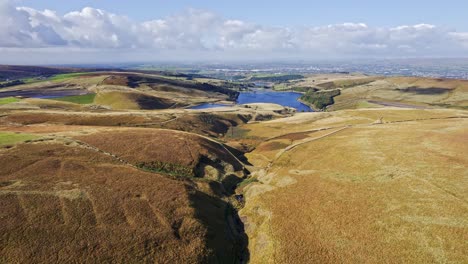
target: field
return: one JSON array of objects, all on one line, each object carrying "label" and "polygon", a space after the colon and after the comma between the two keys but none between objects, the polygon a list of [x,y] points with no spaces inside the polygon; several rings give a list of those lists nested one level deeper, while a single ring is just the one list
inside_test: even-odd
[{"label": "field", "polygon": [[[247,80],[231,83],[202,76],[148,71],[77,71],[44,68],[47,79],[28,72],[28,67],[15,69],[15,76],[42,79],[40,81],[0,88],[0,259],[0,263],[102,262],[136,263],[468,263],[468,173],[468,143],[467,81],[401,77],[384,78],[353,74],[333,74],[300,76],[258,74],[257,78],[288,78],[272,80],[283,89],[293,89],[305,93],[309,102],[324,111],[303,113],[274,104],[234,105],[239,90],[250,85]],[[187,107],[205,102],[224,102],[232,105],[220,108],[194,110]]]},{"label": "field", "polygon": [[5,146],[10,146],[15,144],[18,143],[31,140],[38,138],[38,136],[30,134],[26,134],[7,132],[0,132],[0,147]]},{"label": "field", "polygon": [[69,96],[63,97],[53,98],[54,100],[63,101],[79,104],[91,104],[94,102],[95,94],[85,94],[87,95]]},{"label": "field", "polygon": [[70,79],[76,77],[87,75],[89,75],[89,73],[87,72],[80,72],[78,73],[69,73],[59,74],[52,76],[49,80],[54,82],[58,82]]},{"label": "field", "polygon": [[21,100],[13,97],[7,97],[5,98],[0,98],[0,105],[3,105],[16,102],[20,101]]}]

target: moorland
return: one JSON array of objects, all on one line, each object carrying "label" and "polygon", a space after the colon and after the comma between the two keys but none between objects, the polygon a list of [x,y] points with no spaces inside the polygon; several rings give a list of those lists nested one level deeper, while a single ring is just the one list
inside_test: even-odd
[{"label": "moorland", "polygon": [[[193,74],[145,70],[93,69],[1,66],[0,74],[0,263],[118,262],[123,263],[454,263],[468,262],[468,248],[468,80],[372,76],[350,73],[297,75],[245,75],[229,80]],[[302,92],[300,100],[313,108],[316,112],[302,113],[292,108],[268,103],[240,105],[234,103],[240,93],[258,86],[258,82],[267,89]],[[222,103],[224,107],[194,110],[190,107],[206,103]]]}]

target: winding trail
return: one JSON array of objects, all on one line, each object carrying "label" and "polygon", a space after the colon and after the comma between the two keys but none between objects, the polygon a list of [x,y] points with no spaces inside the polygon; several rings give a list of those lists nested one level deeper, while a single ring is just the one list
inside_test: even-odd
[{"label": "winding trail", "polygon": [[323,138],[333,135],[350,127],[352,126],[345,126],[336,130],[324,135],[317,137],[312,138],[308,138],[297,143],[290,145],[279,152],[276,155],[273,161],[270,162],[271,165],[277,160],[285,153],[294,149],[295,148],[304,144],[310,143],[310,142],[322,139]]},{"label": "winding trail", "polygon": [[304,133],[311,133],[321,131],[337,129],[329,133],[318,137],[307,138],[296,143],[288,146],[280,151],[276,154],[274,159],[270,161],[266,168],[267,172],[279,158],[286,153],[302,145],[331,136],[344,130],[349,128],[358,127],[366,127],[378,125],[393,124],[398,124],[410,122],[421,121],[439,120],[458,119],[467,119],[468,116],[452,116],[448,117],[442,117],[414,119],[402,120],[391,121],[379,123],[359,124],[334,127],[328,127],[302,131],[297,131],[289,133],[284,134],[266,139],[265,142],[266,142],[283,137],[293,134]]}]

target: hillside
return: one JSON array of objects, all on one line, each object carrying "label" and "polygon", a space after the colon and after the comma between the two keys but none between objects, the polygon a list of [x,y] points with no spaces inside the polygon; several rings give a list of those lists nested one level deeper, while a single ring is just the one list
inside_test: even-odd
[{"label": "hillside", "polygon": [[[75,128],[71,127],[58,133],[37,134],[40,130],[29,130],[36,138],[24,138],[1,150],[0,194],[2,198],[1,255],[2,262],[61,262],[70,259],[81,262],[96,261],[138,262],[142,260],[161,263],[176,262],[180,263],[223,262],[242,257],[243,238],[234,223],[236,218],[225,199],[229,193],[244,176],[244,166],[229,151],[217,142],[192,134],[167,130],[137,129]],[[0,137],[5,136],[4,132],[0,132]],[[230,234],[228,239],[223,234]]]},{"label": "hillside", "polygon": [[[58,74],[69,73],[84,72],[84,69],[77,68],[55,67],[50,67],[28,66],[4,65],[0,65],[0,81],[8,80],[18,80],[28,78],[40,77],[49,76],[49,77]],[[88,68],[86,71],[90,71]]]},{"label": "hillside", "polygon": [[466,171],[468,147],[467,140],[468,115],[466,111],[393,109],[383,109],[340,111],[329,113],[299,114],[293,117],[255,124],[243,125],[242,129],[248,131],[246,137],[255,137],[258,143],[255,150],[247,155],[249,161],[256,168],[251,176],[255,181],[243,189],[247,205],[239,212],[246,226],[252,263],[305,263],[312,259],[320,263],[375,263],[384,259],[390,263],[466,263],[466,237],[468,212],[466,207],[468,179]]},{"label": "hillside", "polygon": [[93,72],[82,72],[65,74],[47,75],[42,75],[43,79],[39,79],[0,88],[0,98],[12,97],[59,100],[65,100],[71,97],[92,95],[95,99],[87,104],[97,107],[121,110],[146,110],[176,108],[180,108],[207,102],[234,101],[238,97],[238,92],[220,85],[210,84],[209,80],[197,81],[184,76],[173,76],[159,73],[110,71],[95,71]]},{"label": "hillside", "polygon": [[144,172],[122,164],[114,158],[89,149],[58,144],[37,143],[20,145],[0,154],[0,163],[2,164],[0,193],[2,206],[1,228],[1,262],[32,262],[39,263],[62,262],[70,260],[81,262],[107,261],[130,262],[146,260],[158,260],[162,263],[174,260],[180,262],[199,262],[205,260],[213,253],[206,246],[206,229],[197,218],[197,211],[190,206],[198,193],[185,183],[171,180],[156,174]]}]

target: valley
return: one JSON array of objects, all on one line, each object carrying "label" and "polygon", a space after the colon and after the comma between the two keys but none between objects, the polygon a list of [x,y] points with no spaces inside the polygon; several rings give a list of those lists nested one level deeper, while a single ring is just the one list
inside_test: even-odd
[{"label": "valley", "polygon": [[[468,261],[468,173],[468,80],[373,76],[349,73],[269,76],[240,76],[238,81],[163,71],[118,69],[55,69],[39,76],[28,67],[15,70],[14,76],[0,68],[0,74],[22,82],[0,89],[0,262],[59,263],[67,262],[172,263],[462,263]],[[266,100],[261,103],[239,100],[240,94],[257,89],[255,82],[267,82],[264,91],[280,97],[278,91],[297,94],[292,103],[316,110],[311,112]],[[208,104],[222,107],[193,109]]]}]

